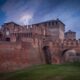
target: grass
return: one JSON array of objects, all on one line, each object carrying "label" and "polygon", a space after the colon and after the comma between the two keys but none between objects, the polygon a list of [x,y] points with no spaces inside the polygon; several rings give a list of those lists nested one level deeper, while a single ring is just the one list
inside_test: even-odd
[{"label": "grass", "polygon": [[6,73],[0,73],[0,80],[80,80],[80,63],[70,63],[66,64],[62,64],[56,65],[58,64],[54,65],[55,64],[51,65],[41,65],[35,66],[22,70],[14,72]]}]

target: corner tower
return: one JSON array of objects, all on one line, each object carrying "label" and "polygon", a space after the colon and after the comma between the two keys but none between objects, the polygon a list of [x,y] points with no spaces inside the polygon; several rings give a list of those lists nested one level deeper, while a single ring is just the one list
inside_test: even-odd
[{"label": "corner tower", "polygon": [[65,28],[65,24],[63,23],[58,19],[57,20],[53,20],[48,22],[48,25],[46,30],[46,34],[49,35],[52,40],[64,40],[64,34]]},{"label": "corner tower", "polygon": [[76,39],[76,32],[74,32],[70,30],[66,32],[65,35],[65,39],[69,39],[73,40]]}]

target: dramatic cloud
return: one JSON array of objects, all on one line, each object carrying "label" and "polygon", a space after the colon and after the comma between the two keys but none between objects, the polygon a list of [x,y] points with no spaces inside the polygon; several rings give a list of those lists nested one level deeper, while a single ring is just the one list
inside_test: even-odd
[{"label": "dramatic cloud", "polygon": [[77,34],[78,36],[76,37],[80,37],[79,32],[80,34],[80,21],[79,23],[80,19],[80,0],[0,0],[1,1],[0,4],[0,24],[4,23],[5,22],[13,21],[17,23],[22,24],[20,25],[31,23],[29,24],[40,22],[49,20],[58,18],[65,23],[66,27],[66,30],[69,30],[70,29],[77,32],[79,34]]},{"label": "dramatic cloud", "polygon": [[25,22],[21,22],[21,18],[24,16],[31,15],[33,17],[34,14],[38,7],[40,3],[40,1],[36,0],[32,1],[28,0],[30,1],[26,0],[7,0],[7,2],[3,5],[2,10],[6,13],[7,19],[6,17],[6,22],[10,21],[14,21],[18,23],[22,24]]}]

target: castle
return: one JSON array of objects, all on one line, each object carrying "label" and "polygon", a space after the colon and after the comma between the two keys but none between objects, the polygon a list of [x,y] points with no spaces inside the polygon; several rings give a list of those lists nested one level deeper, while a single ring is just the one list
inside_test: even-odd
[{"label": "castle", "polygon": [[2,26],[0,30],[0,40],[3,41],[8,41],[12,42],[21,41],[25,42],[28,40],[26,39],[32,38],[30,39],[36,38],[41,39],[43,39],[41,40],[46,39],[50,41],[59,40],[63,42],[65,38],[66,40],[70,39],[72,40],[76,39],[76,32],[72,32],[70,29],[69,31],[65,33],[65,24],[58,19],[57,20],[53,20],[40,23],[30,25],[22,26],[19,25],[13,22],[6,23],[3,25]]},{"label": "castle", "polygon": [[13,42],[18,41],[28,41],[25,39],[30,38],[34,38],[32,37],[37,38],[43,39],[44,37],[44,39],[53,40],[60,40],[58,39],[63,40],[64,38],[64,33],[65,27],[63,26],[65,26],[61,21],[57,19],[57,20],[48,21],[36,24],[29,25],[23,26],[21,26],[13,22],[7,23],[4,24],[1,29],[1,35],[0,33],[1,37],[0,39],[5,41],[9,41]]},{"label": "castle", "polygon": [[57,64],[61,63],[68,62],[80,61],[80,39],[78,40],[76,40],[76,32],[74,32],[70,30],[67,32],[65,32],[65,24],[61,21],[58,19],[56,20],[52,20],[35,24],[22,26],[17,24],[13,22],[6,23],[3,25],[2,26],[0,30],[0,62],[0,70],[4,71],[8,70],[15,70],[20,68],[20,69],[30,65],[39,64]]}]

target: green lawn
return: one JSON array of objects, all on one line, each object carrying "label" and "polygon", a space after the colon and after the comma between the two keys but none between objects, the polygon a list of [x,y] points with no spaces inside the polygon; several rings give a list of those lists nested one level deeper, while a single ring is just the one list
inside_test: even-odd
[{"label": "green lawn", "polygon": [[40,65],[31,67],[27,69],[14,72],[6,73],[1,74],[0,72],[0,80],[80,80],[80,63],[70,63],[68,64],[56,65],[52,64],[54,65]]}]

